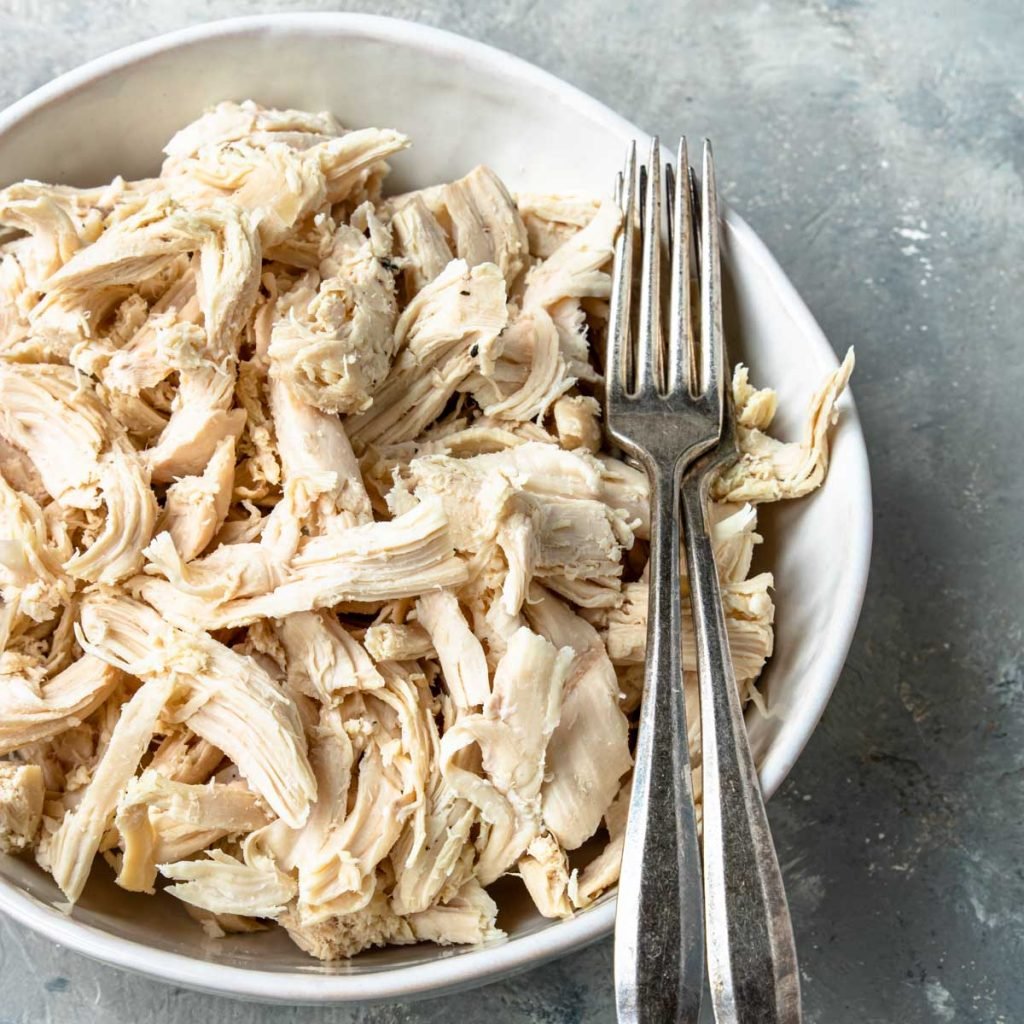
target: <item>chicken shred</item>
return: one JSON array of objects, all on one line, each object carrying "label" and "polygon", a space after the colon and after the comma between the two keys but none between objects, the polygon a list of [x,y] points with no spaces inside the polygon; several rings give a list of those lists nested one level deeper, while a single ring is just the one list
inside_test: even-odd
[{"label": "chicken shred", "polygon": [[628,744],[628,723],[618,704],[618,684],[611,661],[596,630],[557,597],[537,587],[525,609],[532,626],[552,643],[572,652],[561,715],[552,741],[542,795],[544,824],[566,850],[576,849],[595,832],[602,816],[614,796],[621,778],[632,765]]},{"label": "chicken shred", "polygon": [[419,291],[442,273],[452,259],[451,248],[442,228],[420,196],[414,196],[394,213],[391,224],[403,262],[403,275],[407,300],[413,298]]},{"label": "chicken shred", "polygon": [[[482,944],[502,937],[490,884],[517,875],[540,915],[561,919],[587,907],[616,884],[631,790],[631,734],[641,699],[647,616],[648,481],[606,445],[600,415],[600,344],[607,327],[611,255],[621,219],[616,204],[587,195],[512,194],[493,170],[480,165],[457,181],[383,199],[388,159],[410,143],[390,128],[345,129],[330,113],[265,108],[250,101],[219,103],[169,140],[159,177],[84,189],[25,182],[0,190],[0,853],[33,855],[74,905],[101,856],[126,891],[170,894],[214,937],[279,924],[302,950],[327,961],[386,944]],[[838,402],[853,369],[852,351],[813,397],[802,438],[786,443],[770,435],[778,398],[738,365],[733,379],[740,457],[713,481],[710,522],[740,700],[765,708],[756,683],[774,645],[773,575],[754,569],[759,503],[806,496],[824,481]],[[699,798],[700,737],[693,640],[684,585],[682,650],[691,760]]]},{"label": "chicken shred", "polygon": [[146,682],[123,706],[106,748],[80,801],[65,817],[43,851],[55,880],[70,902],[75,903],[81,895],[103,836],[113,817],[120,794],[132,779],[155,731],[158,719],[173,694],[175,683],[171,676]]},{"label": "chicken shred", "polygon": [[395,350],[395,322],[397,314],[394,277],[383,266],[391,254],[391,236],[387,226],[371,228],[369,238],[353,226],[340,225],[334,233],[330,252],[322,259],[318,275],[310,275],[279,299],[279,315],[273,325],[268,352],[271,363],[271,373],[288,382],[306,401],[327,413],[354,413],[370,407],[374,394],[387,375]]},{"label": "chicken shred", "polygon": [[746,367],[738,366],[732,383],[737,412],[737,431],[741,454],[739,459],[722,473],[714,484],[712,494],[717,500],[754,503],[803,497],[821,485],[828,468],[828,430],[837,417],[836,404],[852,373],[855,361],[852,348],[838,367],[812,399],[804,437],[798,442],[783,443],[765,433],[774,415],[774,396],[749,387]]},{"label": "chicken shred", "polygon": [[[481,819],[487,826],[476,875],[485,886],[504,874],[542,829],[541,790],[544,781],[548,743],[560,720],[563,688],[571,659],[571,650],[559,650],[525,626],[516,631],[494,673],[491,695],[482,712],[460,717],[445,733],[441,744],[442,772],[455,792],[479,808]],[[461,765],[459,755],[472,745],[480,749],[482,775]]]},{"label": "chicken shred", "polygon": [[436,652],[429,633],[417,624],[380,623],[367,628],[364,640],[367,651],[375,661],[402,661],[436,657]]},{"label": "chicken shred", "polygon": [[0,853],[12,853],[33,847],[41,822],[45,795],[44,775],[39,765],[0,762]]},{"label": "chicken shred", "polygon": [[157,525],[158,533],[167,530],[179,554],[184,561],[191,561],[205,549],[224,522],[230,507],[234,485],[235,465],[235,438],[228,436],[219,442],[202,475],[182,478],[167,489],[161,521]]},{"label": "chicken shred", "polygon": [[527,232],[514,202],[504,185],[492,170],[482,166],[476,168],[465,177],[448,185],[444,191],[444,203],[450,223],[457,256],[471,266],[487,263],[496,265],[505,279],[507,287],[510,291],[524,267],[528,248]]},{"label": "chicken shred", "polygon": [[151,767],[128,783],[118,802],[115,824],[122,838],[124,851],[117,883],[129,891],[152,892],[159,864],[203,850],[225,836],[251,832],[268,824],[269,818],[258,798],[242,784],[209,782],[203,786],[171,781]]}]

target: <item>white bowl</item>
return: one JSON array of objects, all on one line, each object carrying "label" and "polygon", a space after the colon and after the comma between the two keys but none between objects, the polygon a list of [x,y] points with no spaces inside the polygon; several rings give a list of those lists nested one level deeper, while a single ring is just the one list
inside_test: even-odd
[{"label": "white bowl", "polygon": [[[239,19],[200,26],[116,51],[55,80],[0,114],[0,184],[28,178],[86,185],[155,173],[164,141],[208,105],[223,98],[253,98],[265,104],[331,110],[348,126],[391,126],[412,136],[414,149],[395,160],[391,187],[401,189],[451,179],[486,161],[515,189],[607,191],[630,139],[646,140],[642,132],[586,95],[519,59],[470,40],[402,21],[357,15],[300,14]],[[515,883],[499,899],[507,939],[478,949],[441,949],[428,945],[372,952],[346,963],[324,965],[310,959],[279,933],[210,941],[170,898],[137,896],[118,889],[102,866],[70,917],[56,909],[63,899],[51,880],[27,860],[0,857],[0,910],[66,946],[102,961],[184,986],[266,1001],[317,1002],[398,999],[480,983],[581,947],[609,933],[615,913],[612,893],[570,920],[550,923],[533,912]],[[772,716],[751,715],[750,734],[766,794],[775,792],[807,742],[832,692],[854,631],[866,582],[871,536],[870,486],[864,440],[849,395],[833,440],[831,469],[826,484],[810,499],[764,510],[769,542],[760,558],[776,573],[777,649],[763,678]],[[765,247],[738,215],[728,212],[725,239],[730,348],[752,365],[755,380],[779,389],[780,429],[791,434],[798,428],[810,394],[838,362],[811,315]]]}]

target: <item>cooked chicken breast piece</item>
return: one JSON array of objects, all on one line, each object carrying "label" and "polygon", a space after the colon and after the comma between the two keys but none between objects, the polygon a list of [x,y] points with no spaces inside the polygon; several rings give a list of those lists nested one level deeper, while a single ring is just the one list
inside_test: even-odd
[{"label": "cooked chicken breast piece", "polygon": [[160,874],[176,883],[164,889],[167,893],[192,905],[216,913],[274,919],[281,915],[294,895],[297,885],[288,875],[276,869],[269,859],[240,860],[221,850],[209,849],[205,860],[195,859],[159,865]]},{"label": "cooked chicken breast piece", "polygon": [[[532,578],[542,578],[581,604],[616,604],[623,550],[633,543],[626,517],[610,509],[606,503],[581,496],[601,491],[599,467],[552,445],[528,444],[507,451],[461,459],[431,455],[412,460],[408,467],[408,479],[420,501],[431,497],[442,501],[453,528],[453,541],[459,551],[474,552],[491,544],[500,548],[508,565],[502,602],[507,613],[518,613]],[[579,497],[562,497],[577,481]],[[404,502],[402,488],[396,486],[392,499]],[[562,476],[546,475],[560,469]]]},{"label": "cooked chicken breast piece", "polygon": [[181,253],[198,252],[196,292],[203,319],[204,343],[192,352],[191,365],[180,367],[180,389],[170,421],[147,459],[156,482],[170,482],[177,476],[201,474],[218,442],[228,433],[239,434],[245,417],[230,409],[238,336],[253,307],[259,282],[260,264],[259,239],[241,213],[229,204],[214,204],[201,211],[186,211],[162,200],[107,230],[99,240],[79,253],[47,282],[48,302],[69,291],[100,290],[137,282],[163,270]]},{"label": "cooked chicken breast piece", "polygon": [[91,388],[69,368],[39,364],[6,364],[0,364],[0,431],[10,443],[29,456],[50,496],[64,504],[79,508],[96,508],[99,504],[99,456],[109,442],[107,415]]},{"label": "cooked chicken breast piece", "polygon": [[90,655],[86,654],[50,679],[40,684],[29,678],[7,675],[0,687],[0,756],[22,747],[51,738],[82,722],[111,695],[121,678],[119,670]]},{"label": "cooked chicken breast piece", "polygon": [[568,894],[570,876],[567,856],[557,841],[551,835],[544,833],[533,839],[518,863],[519,872],[535,905],[544,917],[557,918],[570,916],[574,910]]},{"label": "cooked chicken breast piece", "polygon": [[307,924],[301,921],[297,912],[290,909],[278,919],[286,929],[291,939],[302,949],[320,960],[329,961],[349,958],[366,949],[388,945],[410,944],[417,941],[407,920],[391,912],[386,895],[378,891],[364,907],[355,912],[339,915],[315,924]]},{"label": "cooked chicken breast piece", "polygon": [[443,229],[420,196],[414,196],[396,210],[392,217],[391,222],[398,253],[403,261],[402,269],[406,299],[410,300],[425,286],[438,277],[453,258],[448,241]]},{"label": "cooked chicken breast piece", "polygon": [[542,795],[542,822],[566,850],[575,850],[593,834],[619,787],[619,781],[632,764],[628,743],[628,723],[618,704],[618,684],[613,667],[598,633],[558,598],[538,587],[533,588],[524,610],[533,628],[550,642],[573,652],[567,675],[560,719],[551,740]]},{"label": "cooked chicken breast piece", "polygon": [[446,685],[456,707],[466,711],[481,706],[489,699],[491,691],[486,659],[480,642],[473,633],[460,608],[456,596],[449,589],[421,595],[417,602],[417,614],[420,622],[428,634],[441,666]]},{"label": "cooked chicken breast piece", "polygon": [[401,781],[395,766],[385,764],[379,744],[371,744],[365,751],[359,765],[355,787],[354,804],[337,827],[310,858],[299,861],[300,895],[299,911],[302,920],[309,924],[317,924],[336,916],[361,910],[371,898],[376,888],[376,868],[390,851],[402,830],[401,811],[404,802]]},{"label": "cooked chicken breast piece", "polygon": [[523,362],[528,366],[528,372],[521,384],[500,400],[487,403],[484,407],[485,414],[496,418],[521,421],[533,419],[544,414],[555,401],[573,386],[575,378],[568,375],[566,362],[562,355],[558,332],[554,322],[542,307],[521,315],[509,328],[504,339],[504,355],[514,346],[522,347]]},{"label": "cooked chicken breast piece", "polygon": [[237,653],[203,633],[186,633],[166,624],[155,611],[138,601],[100,591],[85,596],[81,612],[81,641],[94,655],[143,679],[173,679],[189,692],[182,721],[195,733],[223,751],[238,767],[243,776],[279,816],[297,827],[306,819],[316,789],[306,754],[306,742],[295,705],[252,658]]},{"label": "cooked chicken breast piece", "polygon": [[180,860],[192,853],[197,853],[225,836],[249,833],[269,823],[269,816],[257,797],[243,785],[211,782],[205,785],[192,785],[172,781],[151,768],[130,781],[118,801],[115,822],[124,850],[117,883],[129,891],[152,892],[158,870],[157,864]]},{"label": "cooked chicken breast piece", "polygon": [[[496,671],[491,694],[482,713],[462,716],[445,733],[441,742],[442,772],[454,792],[479,808],[480,817],[489,827],[478,858],[477,877],[483,885],[490,884],[510,868],[542,829],[541,790],[550,767],[546,761],[550,741],[562,713],[563,689],[572,658],[571,650],[559,649],[524,626],[513,635]],[[474,745],[480,750],[482,770],[480,775],[460,764],[460,752]]]},{"label": "cooked chicken breast piece", "polygon": [[[70,543],[63,532],[52,536],[42,509],[31,496],[15,489],[0,474],[0,595],[9,616],[25,616],[37,623],[50,622],[70,601],[75,587],[65,574],[63,565],[71,556]],[[6,637],[0,636],[0,651],[6,644]]]},{"label": "cooked chicken breast piece", "polygon": [[220,443],[229,437],[237,442],[245,425],[245,410],[223,408],[228,400],[223,390],[234,383],[229,379],[220,380],[210,371],[197,371],[182,383],[182,392],[189,396],[174,413],[155,445],[143,454],[155,483],[171,483],[183,476],[201,476]]},{"label": "cooked chicken breast piece", "polygon": [[232,498],[235,470],[235,439],[229,435],[219,443],[201,476],[184,477],[167,489],[163,513],[156,527],[158,533],[165,530],[169,533],[181,558],[185,561],[191,561],[208,546],[226,518]]},{"label": "cooked chicken breast piece", "polygon": [[44,282],[48,303],[68,292],[102,291],[122,286],[132,286],[153,277],[169,267],[182,253],[199,253],[198,288],[208,342],[213,352],[224,346],[224,336],[239,330],[247,313],[259,272],[259,242],[245,218],[229,203],[215,203],[202,210],[184,210],[165,195],[158,194],[138,212],[111,227],[92,244],[80,250]]},{"label": "cooked chicken breast piece", "polygon": [[311,817],[302,830],[286,832],[274,825],[256,838],[282,868],[299,872],[298,921],[307,926],[360,911],[373,901],[379,881],[377,870],[409,823],[421,820],[429,752],[427,737],[429,714],[422,678],[394,663],[381,665],[385,685],[369,691],[353,692],[341,700],[337,710],[322,709],[312,754],[318,782],[318,798]]},{"label": "cooked chicken breast piece", "polygon": [[46,854],[54,879],[71,904],[76,903],[84,888],[104,834],[112,821],[120,794],[134,774],[155,730],[158,719],[174,692],[176,680],[171,676],[153,679],[138,689],[122,708],[108,744],[80,801],[64,819],[50,840]]},{"label": "cooked chicken breast piece", "polygon": [[499,178],[490,168],[480,165],[463,178],[448,185],[443,192],[443,200],[450,222],[456,255],[471,267],[486,263],[497,265],[510,292],[523,270],[528,249],[527,233],[514,200]]},{"label": "cooked chicken breast piece", "polygon": [[396,325],[395,340],[399,355],[369,409],[350,417],[350,435],[358,450],[369,444],[387,444],[415,438],[439,416],[459,385],[476,367],[485,370],[492,365],[499,346],[498,338],[507,321],[505,286],[499,269],[489,262],[469,269],[465,261],[456,260],[416,295],[403,312]]},{"label": "cooked chicken breast piece", "polygon": [[573,396],[565,395],[554,402],[552,410],[560,445],[568,451],[583,449],[596,455],[602,444],[602,432],[600,422],[600,407],[596,399],[589,396]]},{"label": "cooked chicken breast piece", "polygon": [[736,367],[733,386],[737,412],[737,432],[740,450],[740,459],[721,473],[712,486],[712,495],[719,500],[754,503],[801,497],[820,486],[828,467],[828,432],[836,417],[836,402],[845,388],[854,367],[854,356],[851,348],[839,369],[832,373],[812,399],[803,439],[798,442],[783,443],[764,433],[774,410],[773,402],[748,385],[745,367]]},{"label": "cooked chicken breast piece", "polygon": [[764,539],[757,533],[757,515],[755,507],[748,504],[723,503],[711,503],[709,514],[711,534],[719,576],[724,583],[739,582],[749,577],[755,546]]},{"label": "cooked chicken breast piece", "polygon": [[0,762],[0,853],[11,854],[32,848],[41,823],[45,793],[43,773],[37,765]]},{"label": "cooked chicken breast piece", "polygon": [[37,470],[29,457],[0,434],[0,475],[14,491],[22,492],[39,505],[48,501],[50,497]]},{"label": "cooked chicken breast piece", "polygon": [[[288,567],[304,534],[318,533],[326,523],[339,528],[370,519],[369,503],[341,421],[307,405],[283,382],[274,382],[271,387],[274,418],[278,436],[274,466],[279,456],[285,473],[284,495],[259,529],[259,540],[221,545],[208,555],[189,564],[166,535],[157,536],[145,551],[149,564],[147,571],[162,574],[174,586],[172,591],[155,581],[150,586],[138,580],[134,587],[146,591],[165,603],[176,600],[195,617],[233,600],[265,595],[285,581]],[[184,628],[193,626],[186,618]]]},{"label": "cooked chicken breast piece", "polygon": [[585,228],[571,236],[546,259],[529,273],[523,298],[523,309],[528,310],[538,306],[550,310],[565,299],[606,298],[610,295],[610,277],[604,268],[609,265],[615,239],[621,220],[619,209],[612,200],[605,200]]},{"label": "cooked chicken breast piece", "polygon": [[195,269],[190,262],[189,269],[148,310],[145,321],[120,348],[113,352],[100,373],[105,386],[115,391],[137,396],[143,389],[155,387],[175,371],[197,368],[206,344],[206,333],[200,323],[201,313]]},{"label": "cooked chicken breast piece", "polygon": [[266,371],[258,359],[240,361],[235,388],[235,400],[247,416],[236,448],[242,460],[237,464],[233,500],[237,502],[266,500],[268,496],[276,493],[282,482],[282,474],[270,410],[269,393]]},{"label": "cooked chicken breast piece", "polygon": [[397,314],[394,277],[386,265],[391,253],[391,234],[383,225],[371,231],[369,239],[353,227],[339,225],[329,252],[320,265],[320,272],[279,299],[279,314],[273,326],[269,350],[272,374],[287,382],[306,401],[328,413],[351,413],[366,410],[387,374],[396,348],[395,325]]},{"label": "cooked chicken breast piece", "polygon": [[[424,501],[390,522],[375,522],[307,540],[290,560],[280,583],[266,591],[261,585],[256,596],[231,597],[212,576],[203,579],[206,596],[196,589],[191,593],[181,588],[180,579],[137,578],[133,583],[139,594],[170,620],[189,630],[201,626],[211,629],[248,624],[264,617],[282,618],[293,613],[334,606],[344,601],[372,601],[411,597],[437,587],[461,585],[468,574],[464,563],[455,556],[443,506],[437,501]],[[226,568],[234,552],[224,548]]]},{"label": "cooked chicken breast piece", "polygon": [[0,430],[32,460],[48,493],[65,507],[104,510],[103,523],[84,551],[68,553],[63,569],[69,574],[86,582],[114,583],[140,568],[143,549],[151,537],[156,517],[156,505],[147,473],[137,453],[99,399],[89,380],[68,367],[36,364],[9,364],[0,366]]},{"label": "cooked chicken breast piece", "polygon": [[630,775],[605,813],[604,823],[610,839],[605,847],[583,870],[578,877],[570,879],[568,892],[574,908],[583,908],[591,904],[596,897],[617,882],[622,856],[632,783]]},{"label": "cooked chicken breast piece", "polygon": [[[375,192],[387,169],[386,158],[408,145],[408,140],[397,132],[373,128],[344,132],[330,115],[295,117],[298,112],[237,108],[233,110],[222,104],[178,135],[165,150],[168,155],[161,176],[178,193],[202,199],[223,194],[251,214],[269,246],[287,237],[304,219],[329,205]],[[237,136],[242,125],[254,119],[263,124],[247,135]]]},{"label": "cooked chicken breast piece", "polygon": [[443,946],[455,944],[480,944],[492,939],[504,938],[504,933],[496,925],[497,905],[477,880],[471,878],[453,897],[428,909],[410,914],[407,919],[416,940],[431,941]]},{"label": "cooked chicken breast piece", "polygon": [[601,205],[593,196],[582,194],[559,194],[519,193],[516,198],[517,205],[527,230],[530,254],[545,260],[591,222]]},{"label": "cooked chicken breast piece", "polygon": [[317,154],[326,179],[328,203],[334,204],[355,198],[359,204],[375,192],[374,179],[380,180],[387,171],[386,160],[410,145],[408,137],[389,129],[367,128],[348,131],[340,137],[324,143]]},{"label": "cooked chicken breast piece", "polygon": [[290,109],[265,108],[249,100],[241,102],[223,101],[210,108],[194,121],[177,132],[163,149],[169,161],[165,164],[165,171],[176,162],[196,155],[208,147],[249,139],[264,144],[281,141],[298,148],[297,139],[311,140],[311,144],[339,135],[343,131],[334,116],[326,112],[317,113]]},{"label": "cooked chicken breast piece", "polygon": [[173,781],[188,784],[196,784],[207,782],[224,758],[223,752],[198,736],[186,727],[182,727],[164,738],[153,754],[148,767]]},{"label": "cooked chicken breast piece", "polygon": [[395,876],[391,900],[392,909],[403,915],[425,911],[457,891],[473,877],[475,854],[469,840],[471,830],[478,821],[478,807],[459,795],[441,772],[441,735],[432,716],[426,716],[424,723],[429,745],[428,778],[424,779],[423,813],[419,820],[410,821],[394,846],[390,857]]},{"label": "cooked chicken breast piece", "polygon": [[307,487],[316,480],[318,489],[324,487],[316,502],[321,523],[326,523],[336,517],[343,517],[347,525],[361,525],[373,520],[370,502],[359,467],[343,424],[337,415],[321,411],[284,379],[273,378],[270,385],[270,397],[278,452],[285,478],[295,485],[305,481]]},{"label": "cooked chicken breast piece", "polygon": [[113,584],[137,572],[142,566],[144,549],[152,537],[157,517],[157,507],[146,468],[133,447],[122,441],[99,459],[99,487],[102,503],[106,513],[102,528],[83,551],[68,559],[64,567],[66,572],[77,579],[90,583]]},{"label": "cooked chicken breast piece", "polygon": [[288,683],[297,691],[331,706],[349,692],[360,690],[374,690],[384,686],[384,679],[376,668],[367,651],[330,613],[303,611],[286,616],[279,621],[277,629],[286,657]]},{"label": "cooked chicken breast piece", "polygon": [[364,643],[367,651],[374,661],[404,661],[437,656],[429,632],[417,623],[378,623],[368,628],[364,637]]},{"label": "cooked chicken breast piece", "polygon": [[21,185],[12,185],[0,192],[0,229],[12,229],[26,233],[29,244],[18,245],[15,258],[24,277],[26,288],[37,293],[42,292],[44,283],[62,268],[82,246],[83,240],[76,225],[57,193],[47,186]]}]

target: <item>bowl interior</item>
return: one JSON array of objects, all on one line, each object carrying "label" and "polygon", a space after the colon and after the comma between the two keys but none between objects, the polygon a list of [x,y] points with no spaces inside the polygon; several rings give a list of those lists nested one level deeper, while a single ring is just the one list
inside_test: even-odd
[{"label": "bowl interior", "polygon": [[[124,51],[53,83],[0,117],[0,185],[26,178],[86,185],[156,173],[163,145],[173,132],[217,100],[253,98],[264,104],[331,110],[348,126],[387,125],[410,134],[414,148],[396,159],[389,189],[403,190],[457,177],[481,161],[492,165],[513,189],[607,191],[629,140],[643,134],[589,99],[523,63],[476,44],[403,23],[351,16],[285,16],[206,26]],[[608,899],[567,922],[549,923],[535,914],[515,881],[507,883],[500,922],[510,936],[494,949],[467,951],[421,946],[365,954],[349,964],[319,965],[277,933],[208,941],[170,897],[139,897],[117,889],[101,864],[70,921],[52,909],[62,898],[52,882],[29,862],[0,857],[0,907],[85,952],[202,987],[284,998],[371,998],[474,980],[579,946],[608,930],[613,912]],[[775,790],[811,733],[838,673],[859,608],[870,528],[870,503],[860,430],[848,401],[835,437],[832,469],[826,485],[812,498],[771,511],[760,566],[776,572],[777,648],[764,679],[771,715],[750,717],[750,733],[767,792]],[[836,360],[806,310],[749,228],[731,214],[726,238],[727,326],[733,356],[751,363],[755,381],[774,385],[780,392],[780,426],[787,437],[798,431],[808,399]],[[259,972],[290,973],[297,985],[260,988],[240,980],[232,967],[254,977]],[[310,975],[365,980],[312,992],[297,980]],[[435,969],[399,987],[394,972],[412,965]],[[220,967],[218,975],[190,973],[188,962]],[[386,970],[393,977],[385,984],[370,979]],[[842,541],[857,538],[856,558]],[[142,947],[172,956],[153,959]]]}]

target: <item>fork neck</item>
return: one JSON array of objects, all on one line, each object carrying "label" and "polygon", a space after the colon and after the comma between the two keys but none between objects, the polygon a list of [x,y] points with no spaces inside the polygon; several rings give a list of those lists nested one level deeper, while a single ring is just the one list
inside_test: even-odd
[{"label": "fork neck", "polygon": [[679,507],[682,472],[682,459],[649,458],[642,461],[649,480],[652,515],[661,512],[670,513]]},{"label": "fork neck", "polygon": [[646,466],[650,487],[650,539],[653,557],[657,557],[656,552],[661,552],[663,560],[665,554],[663,550],[666,545],[675,550],[675,560],[678,565],[680,537],[680,507],[681,461],[667,462],[651,460]]}]

